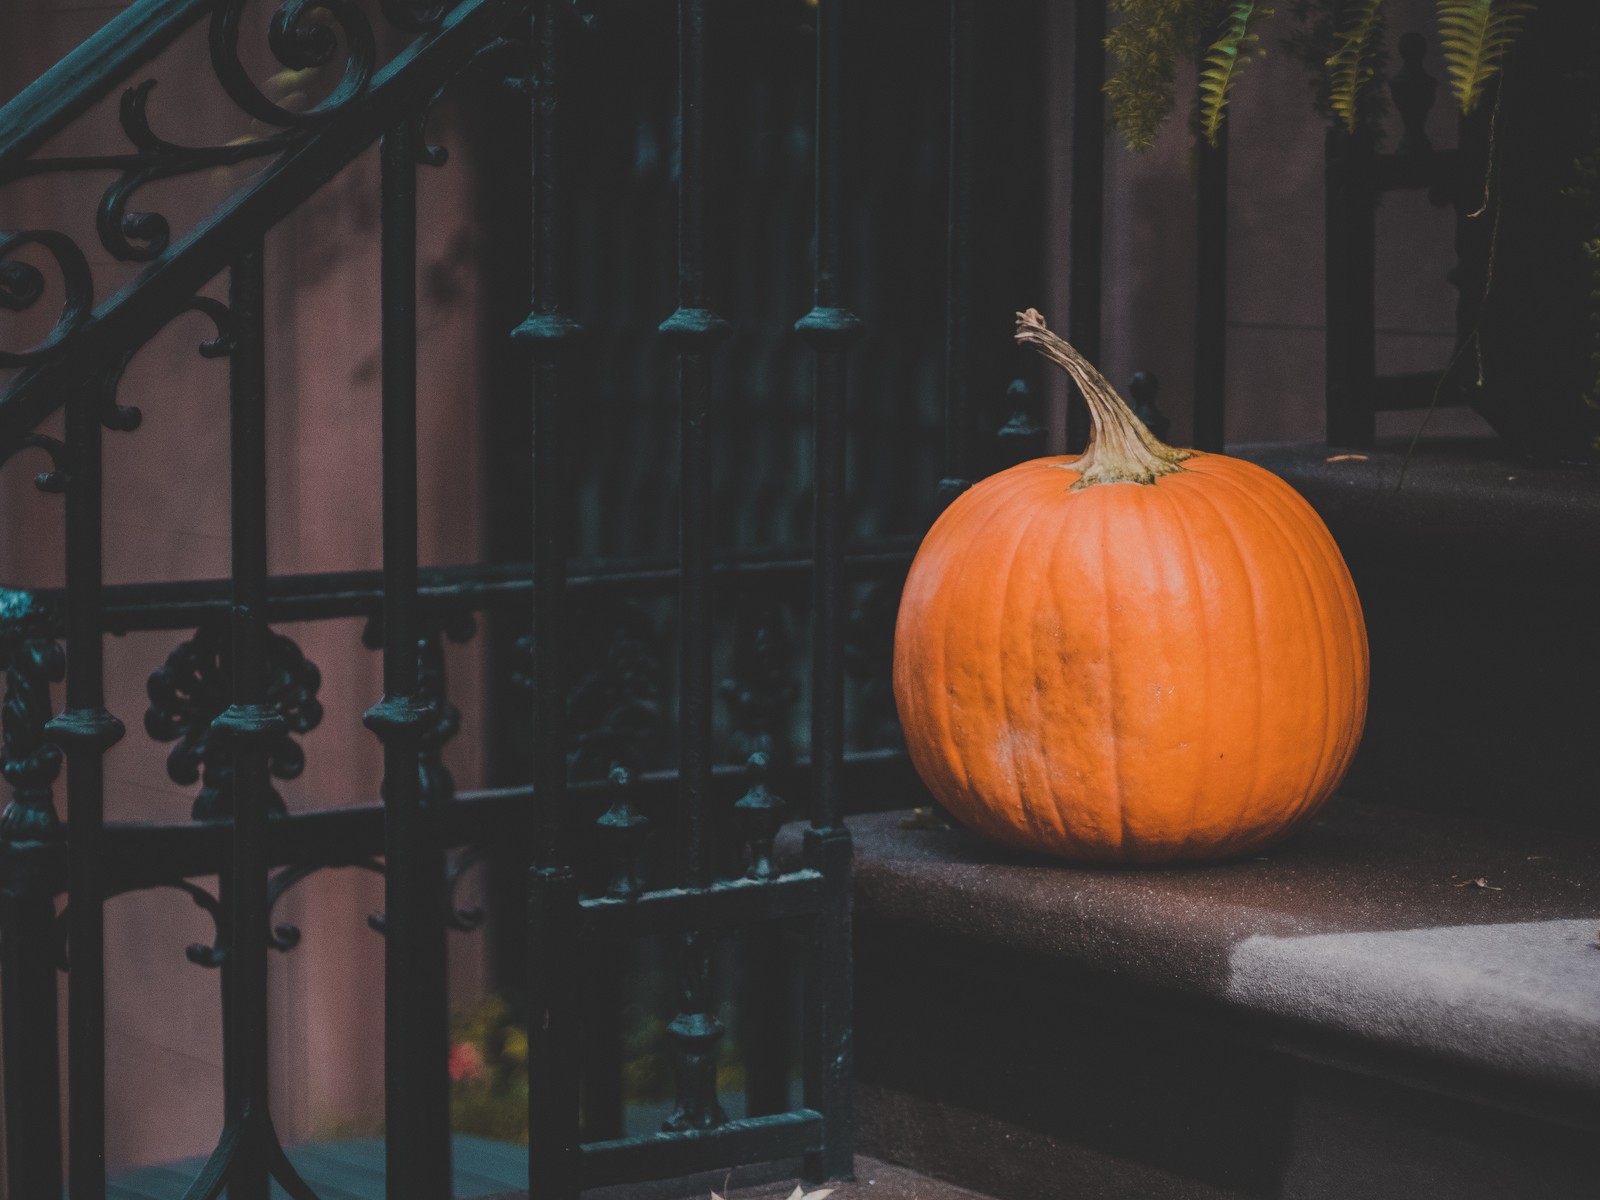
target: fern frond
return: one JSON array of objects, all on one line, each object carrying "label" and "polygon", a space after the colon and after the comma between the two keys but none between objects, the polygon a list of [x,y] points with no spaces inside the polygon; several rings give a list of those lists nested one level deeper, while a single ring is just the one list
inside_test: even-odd
[{"label": "fern frond", "polygon": [[1351,134],[1356,131],[1359,119],[1358,107],[1361,94],[1375,75],[1386,0],[1360,0],[1354,5],[1349,24],[1334,33],[1336,48],[1326,62],[1329,72],[1329,105]]},{"label": "fern frond", "polygon": [[1499,69],[1504,58],[1534,6],[1522,0],[1438,0],[1438,19],[1442,46],[1453,89],[1462,113],[1469,114],[1477,107],[1488,81]]},{"label": "fern frond", "polygon": [[1255,26],[1274,13],[1272,9],[1249,0],[1233,0],[1228,6],[1222,34],[1208,49],[1199,82],[1201,128],[1210,144],[1216,145],[1224,112],[1241,66],[1262,52]]},{"label": "fern frond", "polygon": [[1114,122],[1131,150],[1147,149],[1175,107],[1175,75],[1177,62],[1192,55],[1201,35],[1199,25],[1216,0],[1112,0],[1111,9],[1122,17],[1106,36],[1105,45],[1116,66],[1104,85]]}]

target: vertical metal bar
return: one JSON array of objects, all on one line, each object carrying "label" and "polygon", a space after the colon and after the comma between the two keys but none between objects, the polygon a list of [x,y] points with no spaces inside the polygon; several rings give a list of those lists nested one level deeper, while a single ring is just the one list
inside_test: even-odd
[{"label": "vertical metal bar", "polygon": [[[25,869],[0,901],[0,1062],[3,1066],[5,1103],[5,1184],[11,1196],[60,1196],[62,1189],[57,963],[59,950],[54,885],[38,870]],[[12,591],[0,596],[0,658],[5,668],[3,738],[0,742],[0,772],[11,786],[12,797],[0,819],[0,841],[7,850],[29,857],[54,854],[64,842],[64,831],[54,806],[54,787],[63,757],[46,733],[52,706],[50,685],[64,678],[66,658],[32,597]]]},{"label": "vertical metal bar", "polygon": [[387,1196],[392,1200],[434,1200],[450,1192],[450,1143],[445,861],[443,848],[433,830],[437,813],[422,797],[419,772],[420,738],[434,711],[419,691],[418,552],[416,407],[416,153],[421,131],[408,121],[384,134],[381,144],[382,230],[381,234],[383,558],[383,698],[366,713],[365,722],[380,738],[384,747],[385,861],[385,1087]]},{"label": "vertical metal bar", "polygon": [[65,709],[45,727],[49,736],[63,748],[67,759],[69,932],[70,969],[68,978],[69,1186],[74,1200],[102,1200],[105,1194],[105,1111],[103,865],[102,848],[104,753],[123,736],[124,726],[104,708],[102,626],[102,415],[112,398],[107,384],[92,378],[79,385],[66,402],[66,432],[69,478],[65,496],[67,676]]},{"label": "vertical metal bar", "polygon": [[974,0],[949,0],[949,140],[948,151],[944,475],[939,486],[939,507],[943,507],[972,484],[975,476],[975,436],[971,378],[970,315],[972,300],[971,244],[973,176],[973,119],[975,60]]},{"label": "vertical metal bar", "polygon": [[533,675],[535,690],[533,721],[535,811],[532,829],[528,902],[530,1043],[529,1188],[532,1200],[572,1200],[578,1195],[580,1126],[579,991],[576,978],[579,892],[561,843],[566,791],[565,575],[563,473],[559,426],[564,397],[565,359],[581,329],[562,309],[564,242],[561,229],[560,82],[569,6],[565,0],[540,0],[532,15],[536,62],[533,93],[533,281],[530,314],[512,335],[529,346],[533,359]]},{"label": "vertical metal bar", "polygon": [[[1105,153],[1105,108],[1104,104],[1106,7],[1099,2],[1074,3],[1073,65],[1072,170],[1070,189],[1068,288],[1068,338],[1090,362],[1099,362],[1102,350],[1102,307]],[[1089,429],[1087,408],[1074,387],[1070,389],[1067,419],[1067,448],[1076,453],[1086,445]]]},{"label": "vertical metal bar", "polygon": [[613,944],[587,948],[581,978],[583,993],[583,1069],[582,1134],[585,1141],[608,1140],[623,1137],[626,1102],[624,1090],[624,1033],[625,987],[628,958]]},{"label": "vertical metal bar", "polygon": [[1197,150],[1196,340],[1193,446],[1204,451],[1221,452],[1225,435],[1225,356],[1227,327],[1227,125],[1219,131],[1215,148],[1201,137]]},{"label": "vertical metal bar", "polygon": [[229,1171],[229,1200],[268,1200],[270,1149],[276,1144],[269,1116],[268,891],[267,819],[269,809],[268,750],[287,733],[285,722],[268,700],[268,631],[264,617],[268,571],[265,417],[264,254],[259,239],[237,256],[230,273],[230,305],[237,328],[230,373],[232,590],[231,704],[212,724],[213,734],[230,749],[233,760],[233,902],[229,954],[232,987],[230,1071],[236,1109],[227,1118],[241,1136]]},{"label": "vertical metal bar", "polygon": [[33,889],[25,894],[0,896],[0,985],[4,1024],[3,1045],[6,1124],[6,1180],[8,1195],[54,1197],[62,1195],[56,933],[54,897]]},{"label": "vertical metal bar", "polygon": [[[711,353],[729,326],[706,306],[706,206],[705,119],[706,59],[705,0],[679,0],[679,278],[677,310],[659,327],[678,352],[681,390],[679,807],[680,879],[685,887],[702,887],[710,882],[710,829],[708,821],[712,771],[714,614],[711,575],[713,542],[711,425]],[[682,947],[682,1009],[668,1027],[678,1049],[676,1109],[665,1125],[670,1130],[713,1128],[727,1120],[716,1095],[716,1057],[725,1029],[711,1012],[711,937],[691,932]]]},{"label": "vertical metal bar", "polygon": [[843,696],[846,587],[843,571],[847,347],[862,329],[858,318],[841,304],[843,49],[844,0],[819,0],[817,15],[815,262],[814,308],[795,326],[814,348],[815,375],[812,759],[815,795],[804,847],[806,862],[828,878],[828,903],[808,930],[806,954],[806,1024],[803,1053],[804,1094],[807,1105],[823,1113],[823,1148],[807,1156],[804,1168],[808,1179],[847,1178],[852,1171],[853,1147],[849,894],[850,836],[842,822]]},{"label": "vertical metal bar", "polygon": [[1325,161],[1326,435],[1330,446],[1369,448],[1375,443],[1375,213],[1371,179],[1372,151],[1371,135],[1364,129],[1352,135],[1336,125],[1327,132]]}]

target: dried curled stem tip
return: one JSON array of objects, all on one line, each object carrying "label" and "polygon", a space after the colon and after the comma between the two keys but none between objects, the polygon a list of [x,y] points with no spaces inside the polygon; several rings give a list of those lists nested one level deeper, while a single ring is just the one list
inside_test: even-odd
[{"label": "dried curled stem tip", "polygon": [[1088,405],[1091,422],[1089,444],[1083,455],[1067,467],[1078,472],[1080,479],[1072,485],[1073,491],[1102,484],[1124,482],[1152,484],[1161,476],[1181,471],[1180,463],[1193,456],[1193,452],[1170,447],[1152,435],[1101,373],[1071,345],[1050,330],[1036,308],[1017,313],[1016,341],[1031,346],[1068,372]]}]

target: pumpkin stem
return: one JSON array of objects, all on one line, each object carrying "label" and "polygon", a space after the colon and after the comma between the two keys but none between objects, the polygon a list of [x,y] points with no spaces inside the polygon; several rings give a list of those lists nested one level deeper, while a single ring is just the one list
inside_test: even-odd
[{"label": "pumpkin stem", "polygon": [[1070,344],[1050,330],[1039,311],[1031,309],[1017,315],[1016,342],[1030,345],[1068,372],[1088,404],[1092,424],[1087,450],[1067,468],[1077,471],[1080,477],[1071,490],[1121,481],[1152,485],[1160,476],[1180,471],[1179,463],[1193,456],[1193,451],[1173,448],[1154,437],[1102,374]]}]

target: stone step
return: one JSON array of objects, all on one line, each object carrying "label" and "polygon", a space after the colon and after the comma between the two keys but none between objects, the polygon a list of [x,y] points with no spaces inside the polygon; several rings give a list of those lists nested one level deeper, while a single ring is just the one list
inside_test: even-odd
[{"label": "stone step", "polygon": [[1251,861],[1151,870],[1078,868],[998,849],[962,831],[903,830],[900,813],[856,817],[858,1108],[862,1149],[1010,1200],[1074,1197],[1484,1197],[1600,1196],[1600,840],[1337,799],[1294,840]]},{"label": "stone step", "polygon": [[1593,676],[1600,659],[1600,621],[1595,620],[1595,570],[1589,548],[1600,525],[1600,469],[1513,460],[1497,441],[1440,441],[1387,444],[1355,455],[1334,453],[1325,446],[1285,444],[1231,447],[1229,452],[1274,471],[1297,489],[1323,517],[1349,564],[1367,618],[1372,664],[1371,700],[1365,735],[1344,787],[1352,794],[1409,807],[1480,815],[1599,834],[1600,693]]},{"label": "stone step", "polygon": [[[585,1200],[708,1200],[713,1193],[727,1200],[787,1200],[800,1185],[795,1175],[797,1164],[791,1163],[760,1167],[749,1167],[648,1184],[616,1186],[584,1192]],[[802,1186],[802,1196],[814,1196],[827,1190],[830,1200],[989,1200],[979,1193],[868,1156],[858,1155],[855,1160],[855,1179],[849,1182]],[[526,1200],[527,1192],[508,1192],[492,1200]]]}]

